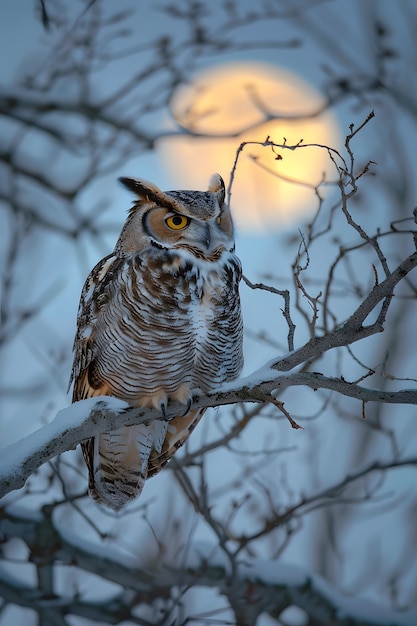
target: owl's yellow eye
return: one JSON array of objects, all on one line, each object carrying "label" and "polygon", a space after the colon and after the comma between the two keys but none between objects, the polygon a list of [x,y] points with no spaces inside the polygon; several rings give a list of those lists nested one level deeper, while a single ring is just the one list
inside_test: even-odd
[{"label": "owl's yellow eye", "polygon": [[169,228],[175,230],[181,230],[185,228],[189,223],[189,219],[186,217],[182,215],[174,215],[167,218],[166,219],[166,223]]},{"label": "owl's yellow eye", "polygon": [[221,223],[221,216],[218,216],[216,219],[216,223],[219,224]]}]

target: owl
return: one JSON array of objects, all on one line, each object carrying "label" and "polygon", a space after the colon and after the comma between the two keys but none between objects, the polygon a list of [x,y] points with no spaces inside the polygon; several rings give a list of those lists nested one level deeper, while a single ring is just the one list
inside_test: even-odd
[{"label": "owl", "polygon": [[[133,178],[118,179],[136,196],[113,252],[98,263],[87,278],[81,294],[74,345],[74,359],[70,382],[74,381],[73,402],[100,395],[109,395],[123,400],[133,407],[154,407],[161,411],[161,419],[102,433],[81,444],[84,458],[89,472],[89,493],[96,500],[118,510],[141,493],[145,480],[159,472],[188,437],[202,417],[204,409],[190,409],[192,391],[199,389],[205,392],[238,377],[242,367],[242,321],[239,291],[241,264],[236,254],[231,213],[225,202],[225,186],[220,174],[211,177],[207,191],[180,190],[164,192],[152,184]],[[185,410],[170,420],[164,419],[169,401],[180,401]]]}]

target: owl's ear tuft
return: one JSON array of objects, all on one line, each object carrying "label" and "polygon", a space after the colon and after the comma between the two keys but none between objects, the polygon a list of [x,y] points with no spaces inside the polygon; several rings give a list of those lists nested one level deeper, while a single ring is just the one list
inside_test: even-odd
[{"label": "owl's ear tuft", "polygon": [[217,194],[219,205],[222,206],[224,202],[225,198],[225,184],[222,177],[218,173],[214,173],[211,177],[209,181],[208,191]]},{"label": "owl's ear tuft", "polygon": [[164,195],[159,188],[152,184],[138,179],[126,177],[120,177],[118,180],[128,189],[137,195],[139,199],[144,200],[148,200],[156,202],[159,202],[162,196]]}]

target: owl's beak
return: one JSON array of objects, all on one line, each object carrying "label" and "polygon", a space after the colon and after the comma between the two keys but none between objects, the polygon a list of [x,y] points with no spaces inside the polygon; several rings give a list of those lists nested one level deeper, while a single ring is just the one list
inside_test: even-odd
[{"label": "owl's beak", "polygon": [[206,224],[201,237],[201,242],[207,249],[207,251],[210,247],[211,241],[211,229],[209,224]]}]

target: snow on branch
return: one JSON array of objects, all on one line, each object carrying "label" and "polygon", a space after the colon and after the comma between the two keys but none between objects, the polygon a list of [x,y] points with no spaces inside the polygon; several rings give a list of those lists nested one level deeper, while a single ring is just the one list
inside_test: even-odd
[{"label": "snow on branch", "polygon": [[[74,448],[81,442],[99,433],[155,419],[164,419],[158,410],[131,408],[125,403],[114,398],[104,396],[80,401],[59,412],[54,420],[49,424],[16,443],[2,450],[0,465],[0,497],[23,486],[28,477],[42,465],[57,455]],[[278,373],[274,368],[279,366],[280,360],[275,361],[247,377],[246,377],[203,395],[195,395],[191,408],[221,406],[240,402],[273,403],[288,417],[282,403],[278,402],[272,394],[292,386],[304,386],[314,390],[321,389],[331,390],[364,402],[378,402],[417,405],[417,390],[383,391],[369,388],[337,378],[328,377],[316,372],[296,372],[289,374]],[[169,406],[166,417],[171,418],[183,411],[183,405],[176,403]],[[292,426],[299,427],[289,418]],[[286,355],[282,360],[287,361],[290,356]]]},{"label": "snow on branch", "polygon": [[[250,563],[237,562],[233,568],[227,557],[219,547],[208,543],[194,543],[186,546],[185,563],[182,558],[177,558],[175,563],[159,561],[156,566],[143,565],[134,557],[115,547],[103,550],[101,546],[85,540],[64,525],[55,523],[53,511],[46,509],[36,514],[16,506],[11,506],[0,516],[0,532],[6,532],[12,523],[19,538],[30,543],[37,537],[42,536],[44,564],[62,563],[74,565],[95,574],[99,571],[101,576],[111,582],[140,593],[142,598],[163,597],[174,586],[186,587],[198,581],[199,586],[216,589],[228,597],[231,604],[244,606],[246,613],[250,608],[253,624],[261,613],[267,613],[274,617],[279,616],[288,606],[296,606],[303,610],[318,623],[342,626],[414,626],[417,622],[417,611],[400,611],[381,606],[369,601],[345,595],[337,588],[318,575],[303,568],[273,560],[254,560]],[[0,576],[0,588],[7,597],[16,591],[8,579]],[[19,591],[25,598],[36,600],[33,589],[21,585]],[[104,601],[89,606],[90,613],[103,611]],[[42,603],[45,608],[49,599],[42,597]],[[81,604],[80,611],[88,608]]]}]

